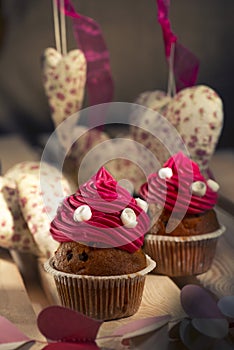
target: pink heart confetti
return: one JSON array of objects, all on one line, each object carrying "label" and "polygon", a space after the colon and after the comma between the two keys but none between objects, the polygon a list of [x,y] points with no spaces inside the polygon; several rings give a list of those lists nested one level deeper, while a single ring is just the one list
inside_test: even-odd
[{"label": "pink heart confetti", "polygon": [[52,306],[46,308],[42,310],[38,317],[37,324],[38,322],[38,327],[41,332],[47,339],[65,342],[88,343],[95,343],[96,336],[99,329],[103,321],[94,320],[82,314],[67,308],[60,306]]},{"label": "pink heart confetti", "polygon": [[95,344],[91,344],[85,343],[82,344],[62,342],[63,343],[54,343],[48,344],[45,348],[44,346],[43,350],[80,350],[95,350],[99,349]]},{"label": "pink heart confetti", "polygon": [[13,348],[16,348],[16,344],[19,346],[29,342],[33,342],[14,325],[9,320],[2,316],[0,316],[0,349],[9,349],[13,349],[12,344],[13,343],[15,343],[15,347]]},{"label": "pink heart confetti", "polygon": [[187,285],[181,289],[181,302],[182,306],[189,317],[194,318],[216,318],[214,319],[224,318],[219,309],[216,302],[209,292],[199,286],[195,285]]},{"label": "pink heart confetti", "polygon": [[162,316],[152,317],[140,319],[126,324],[116,330],[113,334],[113,336],[120,336],[124,339],[134,338],[135,337],[149,333],[153,331],[155,331],[164,326],[170,321],[171,317],[170,315],[164,315]]}]

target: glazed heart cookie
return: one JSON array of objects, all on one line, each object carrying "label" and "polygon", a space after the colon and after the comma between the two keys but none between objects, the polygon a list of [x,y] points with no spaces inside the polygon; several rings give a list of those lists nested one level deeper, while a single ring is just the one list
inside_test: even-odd
[{"label": "glazed heart cookie", "polygon": [[[86,80],[86,60],[82,50],[72,50],[63,56],[53,48],[47,48],[44,53],[42,63],[43,80],[45,92],[47,96],[51,111],[52,117],[55,127],[56,127],[68,117],[79,111],[82,105]],[[66,143],[66,138],[69,137],[69,129],[65,132],[60,130],[59,137],[62,144]]]},{"label": "glazed heart cookie", "polygon": [[21,212],[17,194],[16,185],[14,181],[4,177],[0,177],[0,204],[1,208],[0,215],[0,246],[9,249],[17,249],[18,251],[30,253],[38,255],[39,251],[33,237],[30,232]]},{"label": "glazed heart cookie", "polygon": [[208,168],[209,161],[215,150],[223,125],[223,107],[222,100],[214,90],[207,86],[201,85],[181,90],[168,105],[164,115],[171,124],[176,127],[184,142],[187,147],[191,157],[198,164],[203,171]]}]

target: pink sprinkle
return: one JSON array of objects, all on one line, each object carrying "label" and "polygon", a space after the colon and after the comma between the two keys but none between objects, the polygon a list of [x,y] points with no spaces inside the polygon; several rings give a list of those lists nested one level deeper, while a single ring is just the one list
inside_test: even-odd
[{"label": "pink sprinkle", "polygon": [[52,208],[48,206],[46,206],[46,210],[48,214],[49,213],[52,211]]},{"label": "pink sprinkle", "polygon": [[202,149],[198,149],[196,152],[196,155],[201,156],[203,156],[207,154],[207,152],[206,151]]},{"label": "pink sprinkle", "polygon": [[143,133],[145,132],[141,133],[141,137],[144,141],[145,140],[148,138],[148,133]]},{"label": "pink sprinkle", "polygon": [[71,89],[70,92],[72,94],[76,94],[77,93],[76,89]]},{"label": "pink sprinkle", "polygon": [[30,167],[30,170],[39,169],[39,166],[38,165],[34,165]]},{"label": "pink sprinkle", "polygon": [[199,112],[202,116],[204,113],[204,108],[199,108]]},{"label": "pink sprinkle", "polygon": [[197,136],[195,135],[191,135],[191,140],[194,140],[192,141],[197,142]]},{"label": "pink sprinkle", "polygon": [[14,234],[12,237],[12,241],[15,242],[21,241],[20,240],[21,238],[19,234]]},{"label": "pink sprinkle", "polygon": [[67,102],[67,106],[68,108],[72,108],[73,107],[73,103],[71,102]]},{"label": "pink sprinkle", "polygon": [[60,93],[57,93],[56,95],[58,99],[62,100],[66,99],[65,98],[64,94]]},{"label": "pink sprinkle", "polygon": [[27,203],[27,198],[23,197],[23,199],[22,197],[20,201],[22,206],[23,206],[24,208]]},{"label": "pink sprinkle", "polygon": [[188,147],[193,148],[195,147],[195,144],[191,142],[189,142],[188,145]]},{"label": "pink sprinkle", "polygon": [[65,115],[70,115],[71,114],[71,110],[69,109],[65,109],[64,111]]},{"label": "pink sprinkle", "polygon": [[38,225],[34,224],[31,229],[32,234],[35,234],[37,231],[37,226]]}]

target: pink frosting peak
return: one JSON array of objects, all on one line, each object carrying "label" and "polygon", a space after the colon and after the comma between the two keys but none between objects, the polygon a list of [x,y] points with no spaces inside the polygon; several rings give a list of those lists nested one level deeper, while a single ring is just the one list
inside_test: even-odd
[{"label": "pink frosting peak", "polygon": [[141,186],[140,193],[141,196],[150,203],[157,203],[169,211],[182,212],[190,214],[196,214],[205,212],[205,211],[213,208],[217,201],[217,195],[218,185],[212,180],[206,180],[200,171],[198,165],[181,152],[179,152],[170,158],[157,173],[150,174],[146,183]]},{"label": "pink frosting peak", "polygon": [[[95,175],[78,189],[76,193],[64,199],[63,203],[58,209],[57,214],[51,224],[50,230],[53,238],[59,242],[75,241],[101,248],[117,247],[132,253],[139,249],[143,244],[144,240],[144,236],[147,232],[150,224],[148,216],[138,205],[136,201],[127,190],[117,184],[117,182],[103,166]],[[123,224],[122,213],[127,207],[135,219],[134,226]],[[88,210],[91,216],[82,221],[74,219],[75,212],[85,206]]]}]

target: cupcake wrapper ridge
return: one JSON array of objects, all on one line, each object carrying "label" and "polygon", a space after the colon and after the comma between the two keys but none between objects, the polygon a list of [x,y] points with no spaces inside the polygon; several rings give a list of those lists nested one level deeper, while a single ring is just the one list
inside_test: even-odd
[{"label": "cupcake wrapper ridge", "polygon": [[135,273],[127,275],[113,276],[93,276],[69,274],[54,269],[53,264],[53,258],[50,258],[44,265],[45,270],[54,276],[57,289],[62,305],[80,312],[90,317],[103,320],[112,320],[130,316],[136,313],[139,308],[142,298],[146,274],[153,270],[155,268],[156,264],[150,257],[146,256],[147,262],[147,267],[144,269]]},{"label": "cupcake wrapper ridge", "polygon": [[147,254],[157,261],[157,267],[151,272],[158,274],[162,274],[173,277],[191,275],[197,275],[206,272],[211,266],[214,257],[218,238],[225,232],[225,227],[221,226],[219,229],[211,233],[195,236],[181,237],[153,235],[149,234],[145,236],[144,251]]}]

